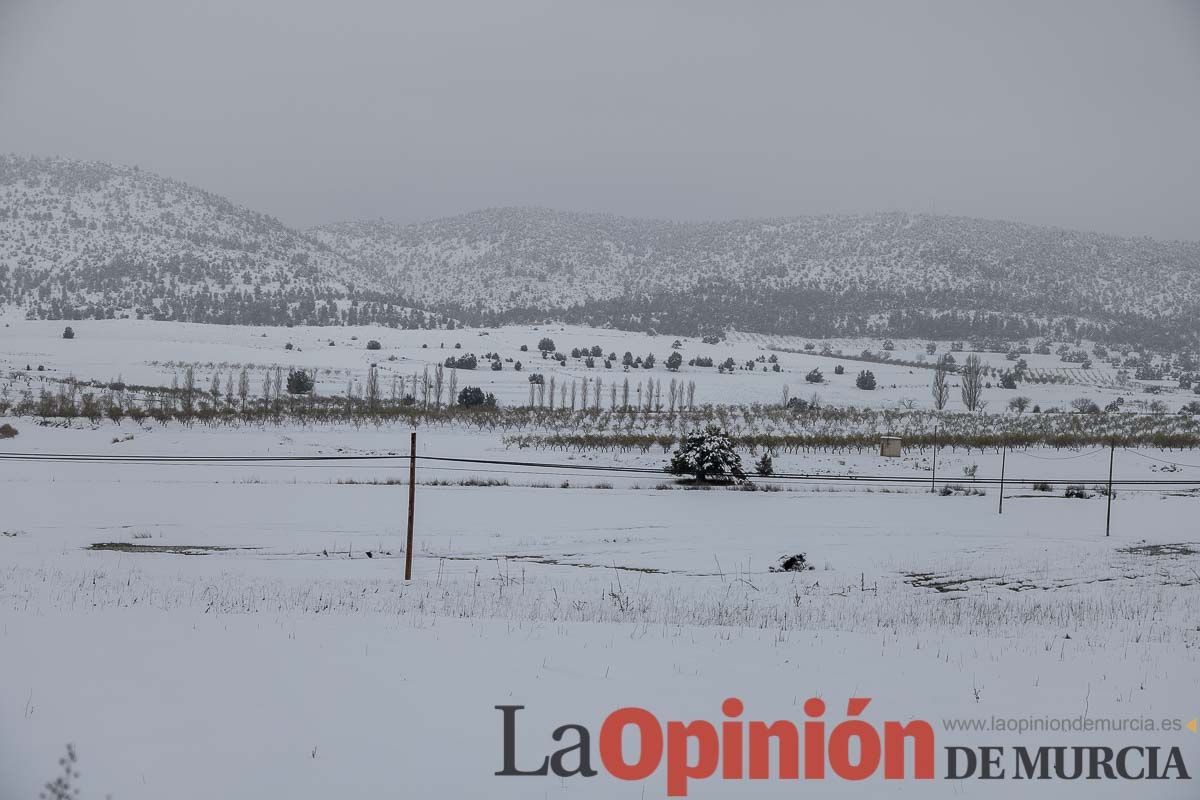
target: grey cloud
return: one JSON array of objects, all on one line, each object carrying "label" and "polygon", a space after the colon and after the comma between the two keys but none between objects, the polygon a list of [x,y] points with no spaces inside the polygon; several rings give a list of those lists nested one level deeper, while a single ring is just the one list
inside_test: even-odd
[{"label": "grey cloud", "polygon": [[1200,239],[1200,4],[1189,2],[757,2],[443,2],[212,0],[202,4],[148,0],[0,0],[0,151],[74,156],[135,164],[192,182],[300,226],[363,216],[415,221],[496,205],[533,205],[680,219],[707,219],[873,210],[935,211],[1170,238]]}]

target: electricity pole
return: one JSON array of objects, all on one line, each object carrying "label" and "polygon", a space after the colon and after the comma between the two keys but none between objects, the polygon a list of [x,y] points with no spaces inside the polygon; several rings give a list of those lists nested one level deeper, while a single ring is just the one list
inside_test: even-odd
[{"label": "electricity pole", "polygon": [[404,577],[406,581],[411,580],[413,555],[415,495],[416,472],[417,435],[415,431],[411,432],[410,447],[409,491],[408,504],[407,535],[405,557],[405,572]]},{"label": "electricity pole", "polygon": [[1106,532],[1106,537],[1110,536],[1111,524],[1111,508],[1113,492],[1112,484],[1113,478],[1113,464],[1115,452],[1115,440],[1110,441],[1110,464],[1107,488]]},{"label": "electricity pole", "polygon": [[1002,452],[1002,461],[1000,477],[999,492],[999,509],[998,513],[1002,515],[1003,511],[1004,490],[1005,468],[1007,445],[1005,442]]},{"label": "electricity pole", "polygon": [[931,484],[931,493],[936,493],[936,474],[938,445],[937,440],[938,428],[936,424],[933,437],[933,458]]}]

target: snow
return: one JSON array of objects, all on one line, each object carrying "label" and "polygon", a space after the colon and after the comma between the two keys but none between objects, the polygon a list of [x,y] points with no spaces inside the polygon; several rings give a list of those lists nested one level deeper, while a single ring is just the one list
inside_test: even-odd
[{"label": "snow", "polygon": [[[33,321],[10,314],[0,318],[7,327],[0,329],[0,368],[7,372],[45,364],[48,378],[72,377],[169,386],[189,363],[195,367],[198,385],[207,387],[211,373],[249,368],[254,383],[263,369],[277,366],[315,370],[320,394],[341,394],[350,380],[363,384],[370,364],[378,364],[382,389],[388,389],[392,377],[407,378],[450,357],[472,353],[480,359],[478,369],[460,373],[460,386],[477,385],[496,396],[502,405],[522,405],[528,401],[528,374],[537,373],[563,381],[603,380],[607,407],[607,386],[628,379],[633,387],[646,379],[695,381],[697,403],[780,403],[786,385],[791,396],[807,400],[815,394],[824,405],[890,408],[932,408],[931,369],[818,355],[823,342],[833,351],[856,357],[865,349],[882,352],[879,340],[789,338],[732,332],[727,340],[711,345],[694,338],[562,325],[445,330],[398,330],[374,326],[281,328],[126,320]],[[1000,389],[994,377],[982,395],[990,411],[1003,411],[1010,398],[1023,394],[1042,407],[1066,409],[1073,399],[1086,395],[1103,406],[1120,396],[1135,410],[1148,404],[1142,386],[1158,383],[1133,381],[1118,386],[1114,370],[1098,367],[1086,371],[1062,363],[1057,356],[1026,355],[1031,369],[1063,377],[1065,383],[1020,384],[1017,390]],[[537,342],[548,335],[560,351],[569,354],[572,348],[597,345],[618,357],[611,369],[585,367],[584,360],[569,358],[564,366],[538,353]],[[716,368],[689,367],[687,361],[697,356],[712,356],[715,365],[731,357],[739,367],[762,356],[754,370],[721,375]],[[892,359],[914,360],[925,356],[925,340],[898,340]],[[626,351],[641,357],[653,352],[657,360],[655,369],[622,371],[620,361]],[[1189,391],[1166,387],[1157,395],[1173,411],[1196,396]],[[855,388],[855,376],[865,368],[874,372],[879,388],[871,393]],[[678,340],[685,364],[676,374],[665,370],[664,362]],[[1004,371],[1012,366],[1000,353],[979,353],[984,366]],[[964,410],[954,376],[947,411]],[[502,356],[503,371],[492,372],[483,356],[490,351]],[[826,382],[810,385],[804,378],[812,368],[821,368]],[[776,348],[801,349],[804,342],[818,343],[814,352],[791,353]],[[68,323],[76,332],[74,340],[63,340],[60,333]],[[382,350],[365,350],[370,339],[380,340]],[[772,372],[769,357],[777,356],[782,372]],[[941,341],[937,353],[949,352],[949,344]],[[834,374],[840,364],[846,374]]]},{"label": "snow", "polygon": [[[939,748],[954,744],[1151,744],[1181,746],[1194,774],[1200,740],[1189,732],[1043,737],[943,731],[943,717],[1195,717],[1200,614],[1195,495],[1166,486],[1120,491],[1112,505],[1112,537],[1104,537],[1106,498],[1074,499],[1010,486],[1001,516],[995,486],[982,496],[936,496],[921,486],[877,487],[777,481],[779,492],[654,488],[668,478],[420,461],[413,582],[403,582],[407,462],[394,462],[226,465],[78,464],[0,460],[5,502],[0,535],[0,797],[34,797],[69,742],[77,745],[83,797],[149,798],[407,796],[424,797],[661,797],[666,788],[662,769],[643,784],[615,780],[495,777],[502,764],[500,704],[521,704],[518,758],[537,761],[554,748],[549,732],[563,723],[585,724],[595,736],[605,715],[621,706],[645,705],[663,720],[719,719],[722,699],[739,696],[752,719],[801,719],[804,699],[823,696],[836,724],[849,697],[871,696],[870,721],[924,719],[934,722]],[[407,373],[458,351],[513,353],[549,334],[563,351],[586,344],[664,358],[673,338],[574,328],[399,332],[377,329],[263,329],[123,321],[74,323],[76,340],[61,340],[61,324],[5,320],[2,375],[26,361],[46,364],[49,375],[166,383],[184,361],[317,366],[333,388],[377,361]],[[42,427],[34,419],[2,417],[21,431],[0,452],[251,455],[407,452],[407,429],[366,425],[213,427],[130,423]],[[1009,797],[1012,783],[938,780],[923,782],[696,781],[691,797],[783,797],[807,790],[823,796]],[[592,465],[663,466],[665,453],[513,452],[498,433],[448,426],[418,431],[421,454]],[[795,387],[819,357],[781,353],[787,373],[693,371],[699,401],[777,400],[784,381]],[[778,454],[775,470],[929,476],[929,453],[907,453],[898,460],[864,454]],[[1109,453],[1035,450],[1008,453],[1008,475],[1104,482]],[[1049,781],[1020,784],[1034,797],[1187,797],[1190,782]],[[1118,478],[1200,479],[1200,455],[1147,450],[1116,453]],[[874,365],[881,390],[854,394],[852,373],[827,394],[895,404],[908,369]],[[940,453],[939,476],[998,475],[999,453]],[[507,403],[525,400],[524,374],[483,370],[473,377]],[[1026,391],[1047,405],[1098,387],[1036,386]],[[709,348],[747,359],[768,352],[738,340]],[[781,557],[803,552],[812,571],[771,572]],[[471,478],[504,478],[509,486],[457,485]],[[909,378],[914,395],[928,380],[924,371]],[[383,341],[383,351],[363,350],[370,337]],[[585,374],[574,364],[546,374]]]}]

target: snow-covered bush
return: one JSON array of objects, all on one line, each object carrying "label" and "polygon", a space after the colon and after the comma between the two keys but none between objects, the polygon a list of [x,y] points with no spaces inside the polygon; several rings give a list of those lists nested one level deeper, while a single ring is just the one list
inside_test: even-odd
[{"label": "snow-covered bush", "polygon": [[698,481],[712,480],[742,482],[745,478],[740,457],[735,451],[732,440],[719,426],[710,425],[702,432],[694,432],[687,436],[675,452],[666,471],[676,475],[691,475]]},{"label": "snow-covered bush", "polygon": [[459,393],[457,399],[458,406],[473,408],[494,408],[496,405],[496,398],[490,393],[485,394],[479,387],[472,387],[468,386],[463,388]]}]

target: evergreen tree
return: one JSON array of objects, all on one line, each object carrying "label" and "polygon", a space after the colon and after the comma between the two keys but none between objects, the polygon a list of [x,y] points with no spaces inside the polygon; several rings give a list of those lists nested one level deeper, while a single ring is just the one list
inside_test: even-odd
[{"label": "evergreen tree", "polygon": [[666,471],[676,475],[691,475],[698,481],[721,480],[739,482],[746,480],[740,457],[735,451],[731,438],[718,426],[710,425],[704,431],[691,433],[676,450]]},{"label": "evergreen tree", "polygon": [[773,475],[773,461],[769,453],[764,452],[761,458],[755,462],[755,471],[758,476],[763,477],[769,477]]}]

